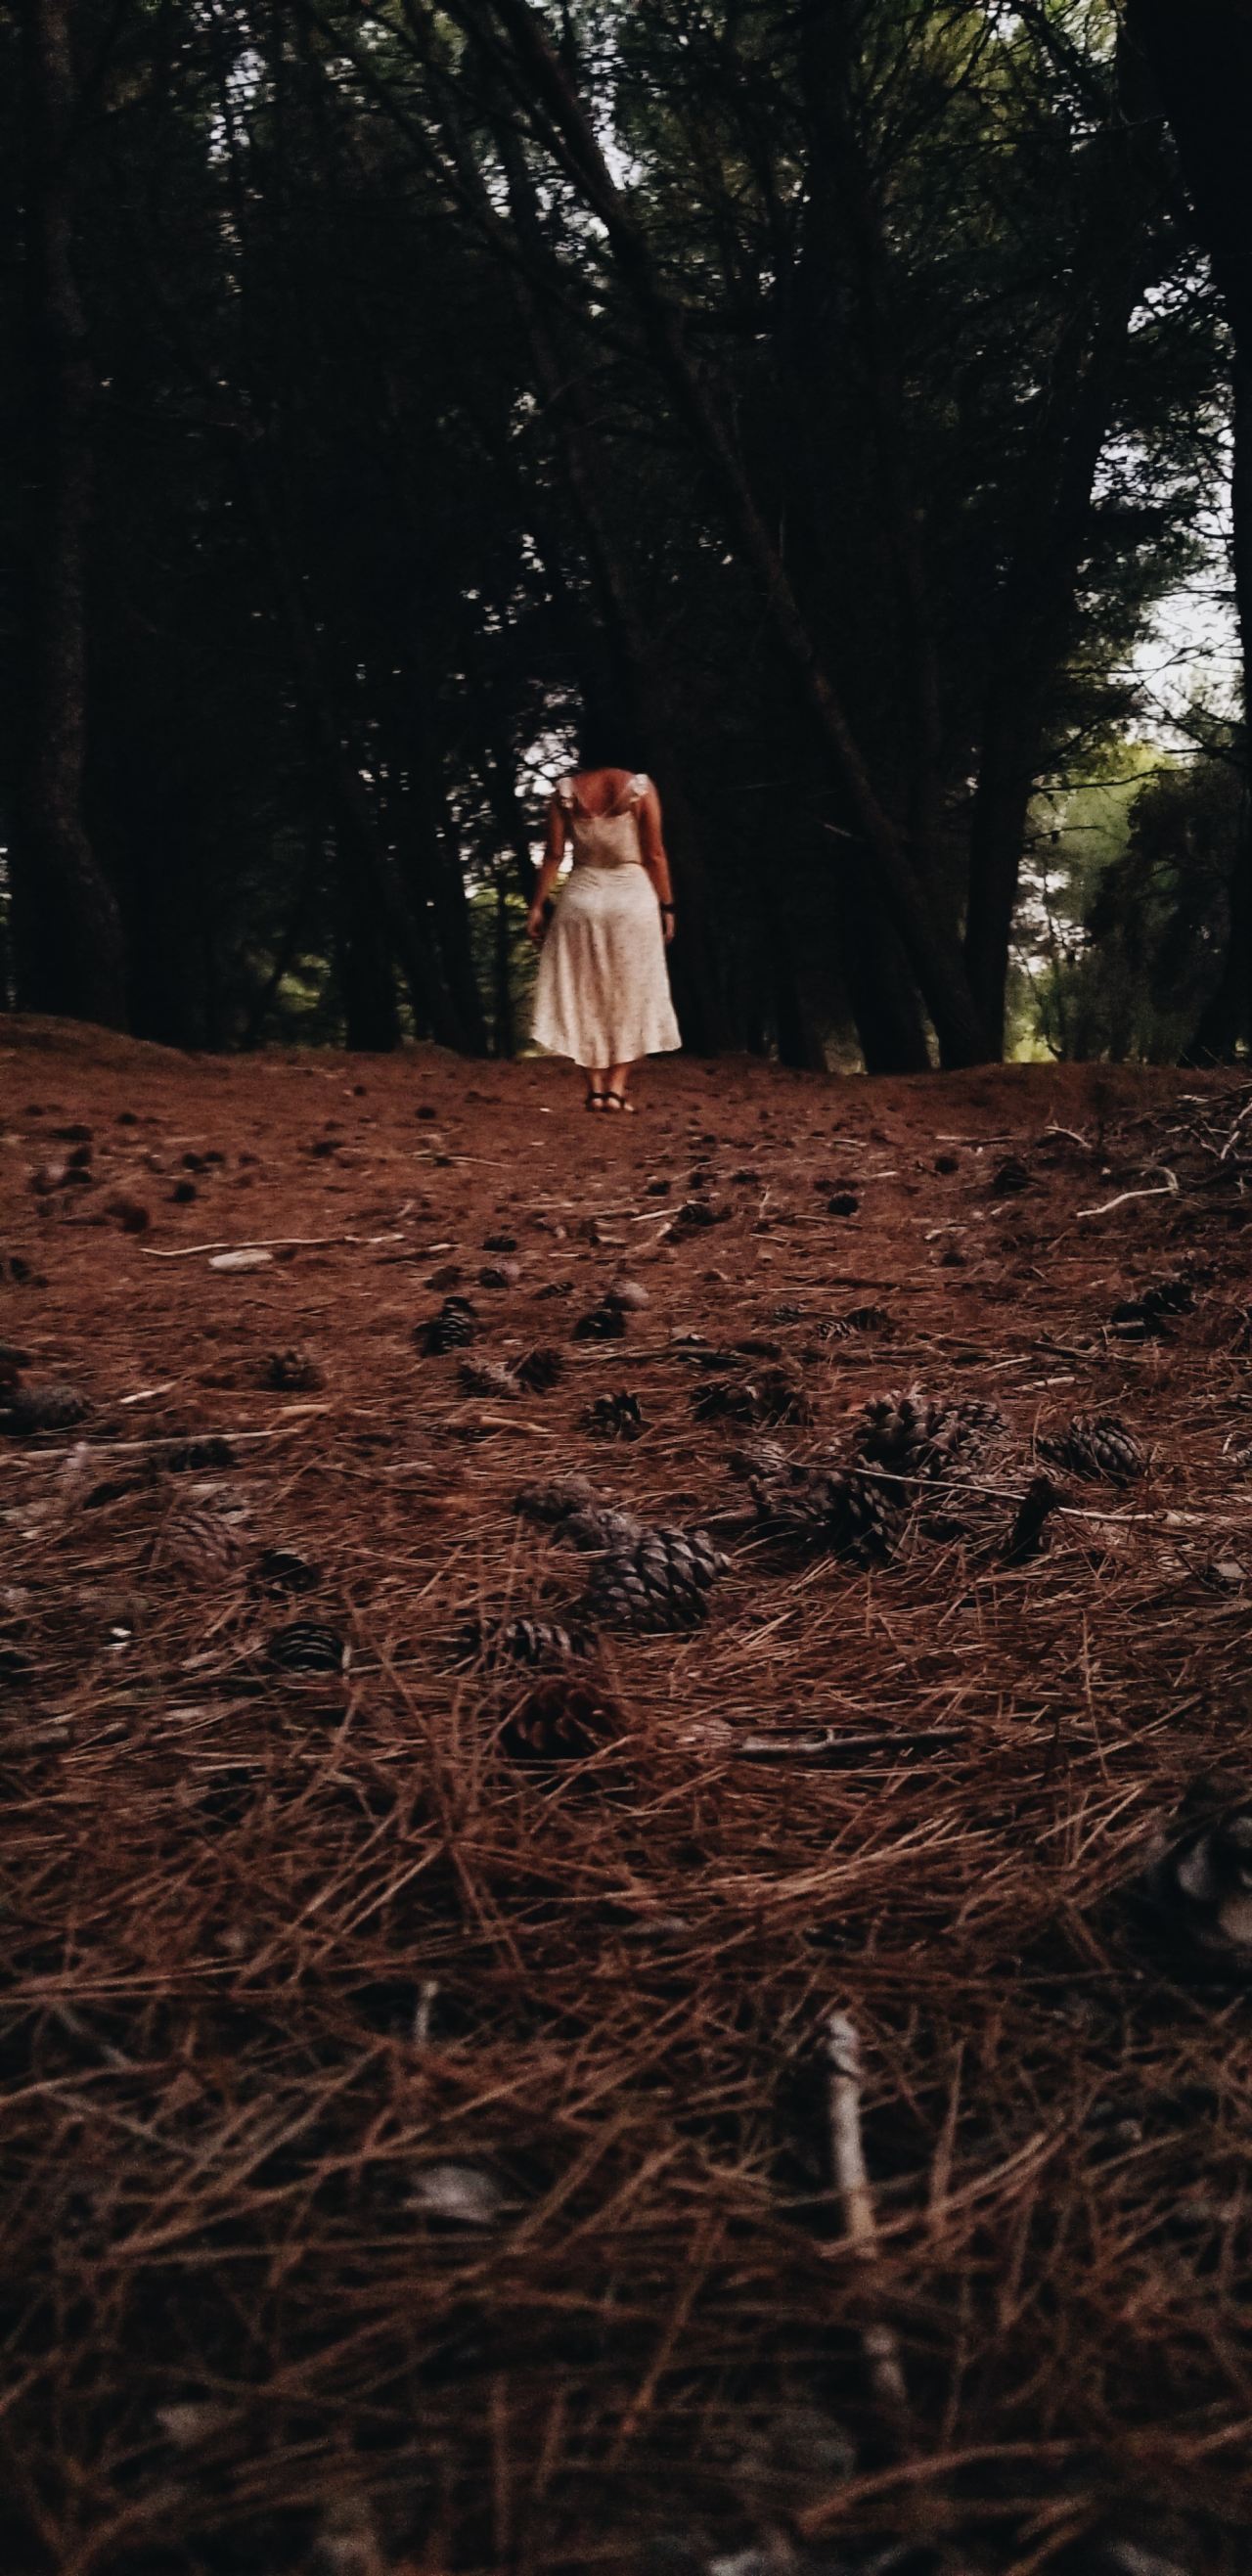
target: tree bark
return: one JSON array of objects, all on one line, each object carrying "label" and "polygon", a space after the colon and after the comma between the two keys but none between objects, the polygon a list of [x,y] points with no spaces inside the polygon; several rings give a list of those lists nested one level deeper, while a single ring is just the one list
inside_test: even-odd
[{"label": "tree bark", "polygon": [[619,271],[634,300],[644,335],[695,446],[733,541],[759,589],[768,625],[817,727],[856,824],[863,870],[878,878],[937,1032],[944,1061],[955,1066],[986,1060],[989,1048],[955,935],[935,912],[866,769],[840,696],[818,652],[731,437],[687,350],[680,320],[658,278],[648,243],[605,163],[594,130],[527,0],[463,0],[459,13],[482,35],[484,11],[507,31],[519,71],[541,113],[544,132],[605,229]]},{"label": "tree bark", "polygon": [[27,126],[26,212],[32,505],[27,580],[25,751],[18,780],[11,878],[17,993],[21,1006],[124,1028],[127,1018],[125,945],[118,904],[91,846],[83,813],[87,734],[87,607],[88,551],[95,487],[93,432],[96,386],[73,259],[73,126],[77,83],[65,0],[24,0],[22,18]]},{"label": "tree bark", "polygon": [[1248,148],[1248,113],[1252,90],[1252,13],[1243,0],[1127,0],[1126,19],[1129,37],[1150,68],[1162,108],[1172,130],[1200,234],[1242,352],[1252,364],[1252,155]]},{"label": "tree bark", "polygon": [[1242,663],[1242,734],[1243,796],[1229,884],[1229,920],[1222,976],[1187,1048],[1188,1061],[1232,1060],[1242,1042],[1252,1039],[1252,340],[1235,348],[1232,495],[1232,556]]}]

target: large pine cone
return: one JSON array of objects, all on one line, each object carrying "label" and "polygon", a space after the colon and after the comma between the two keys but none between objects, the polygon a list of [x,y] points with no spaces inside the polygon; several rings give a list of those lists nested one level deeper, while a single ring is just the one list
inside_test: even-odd
[{"label": "large pine cone", "polygon": [[604,1298],[575,1322],[572,1335],[575,1340],[606,1340],[622,1338],[626,1331],[626,1310],[610,1298]]},{"label": "large pine cone", "polygon": [[3,1415],[3,1428],[18,1436],[70,1428],[82,1421],[90,1411],[89,1400],[76,1389],[64,1384],[47,1384],[19,1389],[8,1403]]},{"label": "large pine cone", "polygon": [[638,1515],[627,1509],[603,1505],[590,1505],[566,1516],[556,1526],[555,1536],[586,1553],[617,1551],[630,1548],[644,1536],[647,1526]]},{"label": "large pine cone", "polygon": [[1081,1413],[1075,1415],[1066,1433],[1041,1438],[1037,1445],[1044,1456],[1086,1478],[1126,1485],[1146,1473],[1147,1455],[1134,1435],[1116,1416]]},{"label": "large pine cone", "polygon": [[[1252,1969],[1252,1804],[1221,1804],[1221,1790],[1199,1783],[1186,1800],[1178,1821],[1185,1829],[1167,1836],[1145,1870],[1142,1889],[1165,1923],[1194,1948],[1245,1970]],[[1194,1820],[1186,1824],[1189,1809]]]},{"label": "large pine cone", "polygon": [[609,1551],[596,1568],[581,1607],[588,1620],[643,1634],[676,1632],[701,1624],[708,1612],[708,1594],[728,1563],[705,1530],[661,1526],[646,1529],[633,1544]]},{"label": "large pine cone", "polygon": [[298,1345],[271,1352],[262,1365],[262,1382],[269,1390],[286,1392],[311,1391],[325,1385],[324,1374],[319,1364],[308,1350]]},{"label": "large pine cone", "polygon": [[859,1463],[902,1476],[936,1478],[971,1468],[1005,1433],[1004,1419],[995,1405],[971,1399],[952,1404],[934,1400],[916,1385],[869,1401],[862,1411],[854,1439],[854,1453]]},{"label": "large pine cone", "polygon": [[894,1550],[900,1515],[890,1493],[877,1478],[855,1467],[817,1465],[788,1467],[782,1474],[752,1475],[748,1483],[760,1522],[774,1534],[867,1564],[883,1563]]}]

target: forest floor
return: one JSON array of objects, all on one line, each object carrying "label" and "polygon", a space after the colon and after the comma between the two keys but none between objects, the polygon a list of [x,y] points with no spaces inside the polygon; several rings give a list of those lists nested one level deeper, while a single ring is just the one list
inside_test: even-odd
[{"label": "forest floor", "polygon": [[[929,1080],[824,1082],[736,1062],[651,1072],[637,1119],[591,1120],[561,1068],[291,1055],[212,1061],[19,1020],[0,1037],[0,1330],[20,1388],[71,1384],[88,1415],[1,1444],[0,1745],[4,1802],[4,2486],[20,2527],[8,2566],[64,2576],[373,2576],[605,2570],[804,2576],[1229,2576],[1246,2567],[1251,2483],[1247,1994],[1131,1900],[1146,1852],[1197,1772],[1245,1784],[1252,1587],[1252,1093],[1235,1076],[1027,1068]],[[659,1523],[710,1526],[730,1559],[700,1629],[605,1642],[579,1698],[591,1751],[547,1764],[519,1757],[517,1703],[533,1684],[459,1645],[467,1624],[576,1604],[589,1561],[512,1507],[519,1486],[578,1473]],[[727,1460],[744,1423],[706,1413],[713,1382],[796,1456],[847,1438],[866,1399],[907,1384],[999,1405],[1009,1427],[993,1473],[924,1490],[880,1569],[800,1554],[755,1533]],[[1037,1433],[1085,1409],[1119,1415],[1150,1455],[1126,1487],[1069,1476],[1034,1557],[1005,1556]],[[860,2039],[863,2099],[840,2088],[844,2148],[860,2126],[872,2210],[832,2168],[826,2026],[842,2011]],[[288,1673],[270,1662],[275,1632],[304,1619],[351,1648],[344,1672]],[[464,1391],[461,1360],[511,1362],[544,1344],[565,1361],[554,1386]],[[478,1309],[473,1350],[423,1357],[414,1332],[451,1291]],[[623,1273],[646,1292],[617,1340],[575,1339],[575,1323]],[[640,1398],[640,1437],[597,1435],[586,1408],[621,1388]],[[1141,1336],[1113,1310],[1183,1268],[1183,1287]],[[213,1268],[219,1249],[262,1245],[260,1267]]]}]

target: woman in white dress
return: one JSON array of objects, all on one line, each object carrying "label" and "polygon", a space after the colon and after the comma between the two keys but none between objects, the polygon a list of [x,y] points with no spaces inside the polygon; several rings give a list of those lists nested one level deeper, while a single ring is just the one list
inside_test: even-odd
[{"label": "woman in white dress", "polygon": [[[550,802],[545,853],[527,924],[528,933],[541,949],[533,1026],[534,1041],[549,1051],[571,1057],[587,1072],[587,1109],[613,1113],[634,1112],[627,1090],[632,1066],[643,1056],[678,1049],[681,1040],[671,996],[664,950],[674,935],[675,915],[657,791],[646,774],[596,766],[561,779]],[[550,899],[568,847],[573,864],[554,911]]]}]

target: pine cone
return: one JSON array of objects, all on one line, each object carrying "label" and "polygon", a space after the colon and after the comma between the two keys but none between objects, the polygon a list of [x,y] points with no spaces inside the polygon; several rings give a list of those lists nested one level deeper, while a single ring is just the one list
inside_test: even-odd
[{"label": "pine cone", "polygon": [[576,1672],[545,1674],[503,1707],[499,1731],[500,1748],[517,1759],[543,1760],[586,1758],[620,1735],[624,1720],[610,1690],[587,1674]]},{"label": "pine cone", "polygon": [[81,1422],[91,1410],[88,1399],[75,1388],[57,1383],[19,1389],[9,1401],[3,1417],[3,1427],[15,1436],[67,1429]]},{"label": "pine cone", "polygon": [[416,1328],[420,1348],[426,1356],[437,1356],[453,1350],[467,1347],[476,1338],[477,1325],[472,1304],[463,1298],[448,1296],[437,1315]]},{"label": "pine cone", "polygon": [[988,1195],[994,1199],[1019,1194],[1032,1185],[1032,1175],[1028,1166],[1019,1157],[1008,1157],[997,1167],[988,1185]]},{"label": "pine cone", "polygon": [[1252,1803],[1224,1803],[1220,1784],[1200,1782],[1189,1793],[1173,1829],[1162,1840],[1143,1875],[1142,1890],[1163,1921],[1190,1946],[1246,1971],[1252,1968]]},{"label": "pine cone", "polygon": [[942,1417],[942,1408],[916,1386],[869,1400],[862,1410],[854,1442],[854,1453],[859,1461],[902,1474],[918,1475],[933,1472],[936,1436]]},{"label": "pine cone", "polygon": [[1043,1548],[1045,1526],[1051,1513],[1064,1499],[1062,1491],[1044,1474],[1032,1478],[1018,1507],[1004,1551],[1005,1562],[1009,1564],[1021,1563],[1039,1554]]},{"label": "pine cone", "polygon": [[272,1391],[308,1391],[321,1387],[325,1382],[322,1370],[311,1354],[301,1346],[290,1346],[270,1354],[263,1365],[263,1384]]},{"label": "pine cone", "polygon": [[252,1577],[254,1587],[274,1596],[280,1596],[285,1593],[298,1594],[315,1589],[322,1578],[322,1567],[295,1549],[276,1545],[265,1550],[259,1558]]},{"label": "pine cone", "polygon": [[812,1408],[801,1376],[789,1367],[772,1367],[750,1376],[716,1379],[694,1390],[691,1403],[698,1420],[729,1419],[753,1426],[787,1422],[806,1423],[812,1419]]},{"label": "pine cone", "polygon": [[739,1480],[785,1478],[791,1470],[791,1455],[779,1441],[767,1439],[743,1443],[728,1454],[727,1463],[729,1473]]},{"label": "pine cone", "polygon": [[460,1363],[458,1371],[458,1383],[467,1394],[497,1400],[514,1400],[518,1391],[517,1379],[510,1369],[498,1362],[465,1360]]},{"label": "pine cone", "polygon": [[646,1529],[633,1545],[611,1551],[595,1569],[582,1606],[588,1620],[643,1634],[675,1632],[700,1624],[707,1615],[709,1591],[728,1564],[706,1531],[662,1526]]},{"label": "pine cone", "polygon": [[635,1440],[646,1427],[639,1395],[624,1389],[597,1397],[588,1408],[584,1417],[587,1428],[601,1437]]},{"label": "pine cone", "polygon": [[1110,1321],[1119,1338],[1131,1340],[1166,1339],[1170,1337],[1171,1319],[1195,1308],[1195,1288],[1193,1279],[1180,1271],[1148,1285],[1136,1298],[1125,1301],[1114,1308]]},{"label": "pine cone", "polygon": [[547,1346],[538,1346],[515,1362],[513,1373],[520,1385],[531,1393],[545,1393],[553,1388],[564,1373],[565,1361],[561,1351]]},{"label": "pine cone", "polygon": [[574,1476],[562,1481],[535,1484],[522,1488],[514,1498],[513,1510],[522,1516],[542,1523],[560,1523],[575,1513],[600,1504],[603,1498],[588,1478]]},{"label": "pine cone", "polygon": [[240,1548],[235,1532],[219,1511],[196,1503],[180,1502],[168,1515],[156,1539],[152,1553],[153,1568],[171,1568],[188,1577],[201,1580],[223,1580],[234,1570]]},{"label": "pine cone", "polygon": [[623,1337],[626,1330],[626,1312],[622,1307],[605,1298],[577,1320],[573,1328],[573,1339],[578,1340],[609,1340]]},{"label": "pine cone", "polygon": [[557,1622],[520,1617],[492,1627],[479,1618],[467,1623],[458,1642],[464,1655],[489,1664],[511,1662],[537,1667],[562,1664],[569,1659],[583,1657],[589,1651],[586,1636]]},{"label": "pine cone", "polygon": [[849,1189],[833,1193],[827,1200],[827,1213],[837,1217],[846,1218],[859,1214],[860,1200],[857,1194]]},{"label": "pine cone", "polygon": [[276,1631],[266,1643],[266,1661],[277,1669],[293,1673],[326,1673],[342,1671],[349,1657],[346,1641],[333,1629],[325,1625],[300,1621]]},{"label": "pine cone", "polygon": [[878,1479],[856,1468],[815,1465],[789,1468],[784,1476],[752,1476],[749,1489],[760,1520],[772,1533],[868,1564],[885,1562],[894,1549],[899,1519],[898,1509]]},{"label": "pine cone", "polygon": [[148,1454],[147,1465],[150,1472],[164,1471],[173,1473],[223,1468],[235,1464],[235,1452],[228,1438],[220,1435],[163,1440],[155,1443]]},{"label": "pine cone", "polygon": [[1075,1415],[1066,1433],[1041,1438],[1037,1444],[1042,1456],[1087,1478],[1122,1484],[1134,1481],[1146,1472],[1147,1456],[1137,1439],[1116,1416],[1081,1413]]},{"label": "pine cone", "polygon": [[893,1318],[882,1306],[867,1303],[849,1310],[842,1320],[844,1329],[849,1333],[887,1335],[894,1330]]},{"label": "pine cone", "polygon": [[570,1543],[583,1552],[618,1551],[632,1547],[645,1534],[647,1525],[634,1512],[610,1506],[588,1505],[564,1517],[557,1525],[555,1534],[561,1541]]}]

